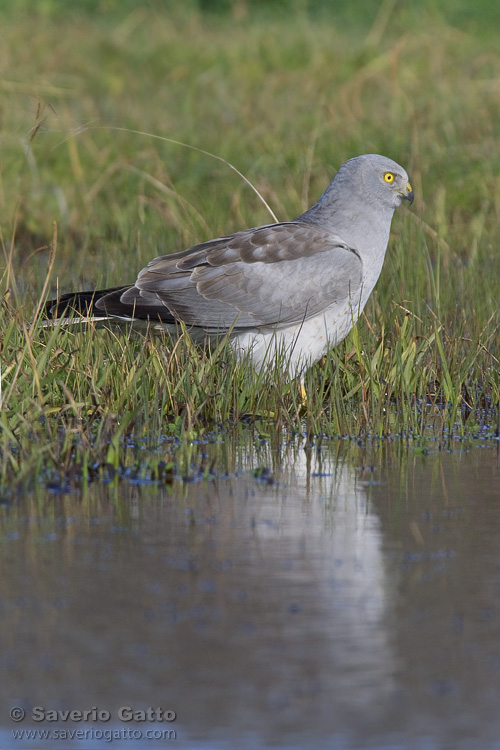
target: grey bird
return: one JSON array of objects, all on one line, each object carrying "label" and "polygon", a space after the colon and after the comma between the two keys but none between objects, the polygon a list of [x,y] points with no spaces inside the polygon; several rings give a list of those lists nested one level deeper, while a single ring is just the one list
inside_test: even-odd
[{"label": "grey bird", "polygon": [[95,322],[114,319],[164,330],[178,336],[181,321],[195,341],[227,335],[240,358],[250,354],[254,368],[273,365],[277,356],[292,378],[297,376],[345,338],[358,319],[380,275],[388,243],[393,212],[404,200],[413,201],[413,193],[406,170],[390,159],[380,155],[368,154],[353,158],[344,163],[317,202],[295,220],[259,226],[192,246],[184,251],[158,257],[141,270],[134,284],[103,290],[67,294],[45,304],[45,314],[52,320],[65,316],[65,322],[75,322],[74,310]]}]

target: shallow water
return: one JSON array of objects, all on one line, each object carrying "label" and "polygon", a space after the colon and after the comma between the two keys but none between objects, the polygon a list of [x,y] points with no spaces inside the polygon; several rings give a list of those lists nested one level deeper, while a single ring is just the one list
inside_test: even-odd
[{"label": "shallow water", "polygon": [[[0,510],[0,644],[2,709],[0,748],[246,748],[500,748],[500,462],[498,441],[484,442],[468,451],[432,451],[426,456],[396,443],[369,447],[334,440],[319,452],[291,445],[279,454],[247,448],[225,463],[226,474],[195,482],[174,481],[171,486],[94,484],[81,493],[62,495],[41,491]],[[34,706],[57,711],[94,709],[110,713],[108,722],[92,716],[86,721],[32,721]],[[121,722],[119,708],[174,710],[176,721]],[[12,730],[51,731],[50,739],[15,739]],[[27,718],[17,723],[8,719],[11,707],[23,708]],[[271,468],[257,480],[250,469],[264,465]]]}]

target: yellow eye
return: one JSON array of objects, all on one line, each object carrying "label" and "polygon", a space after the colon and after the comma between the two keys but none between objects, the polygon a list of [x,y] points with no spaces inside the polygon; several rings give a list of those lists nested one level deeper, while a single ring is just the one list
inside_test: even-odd
[{"label": "yellow eye", "polygon": [[389,172],[388,172],[384,174],[384,179],[386,183],[393,183],[395,179],[395,175],[393,173]]}]

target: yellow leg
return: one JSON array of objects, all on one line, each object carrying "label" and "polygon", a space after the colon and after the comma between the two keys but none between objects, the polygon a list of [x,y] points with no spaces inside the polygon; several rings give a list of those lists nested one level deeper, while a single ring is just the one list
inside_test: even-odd
[{"label": "yellow leg", "polygon": [[305,406],[307,402],[307,396],[306,391],[303,380],[301,379],[298,385],[298,388],[299,398],[302,404],[302,406]]}]

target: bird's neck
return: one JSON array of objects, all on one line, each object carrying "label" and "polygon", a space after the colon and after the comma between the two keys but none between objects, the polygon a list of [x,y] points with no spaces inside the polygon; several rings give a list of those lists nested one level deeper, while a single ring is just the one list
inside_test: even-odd
[{"label": "bird's neck", "polygon": [[[298,218],[297,221],[314,223],[321,226],[339,236],[352,249],[364,248],[363,254],[370,253],[370,248],[373,247],[373,252],[378,254],[383,247],[382,258],[385,253],[385,249],[389,238],[390,229],[394,208],[379,204],[371,204],[361,197],[351,197],[346,201],[340,191],[332,195],[327,188],[316,204]],[[337,217],[342,216],[341,224]],[[371,237],[376,238],[372,245]]]}]

